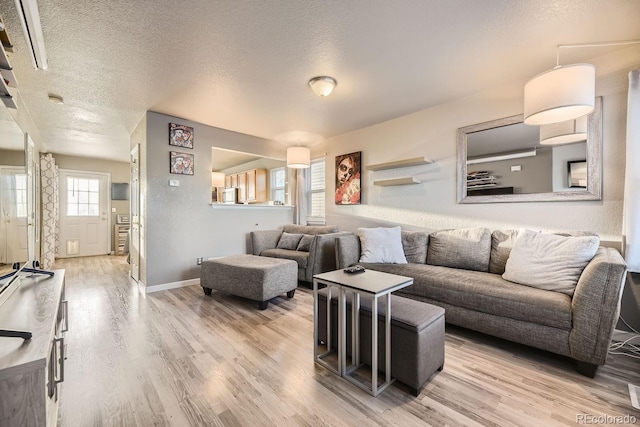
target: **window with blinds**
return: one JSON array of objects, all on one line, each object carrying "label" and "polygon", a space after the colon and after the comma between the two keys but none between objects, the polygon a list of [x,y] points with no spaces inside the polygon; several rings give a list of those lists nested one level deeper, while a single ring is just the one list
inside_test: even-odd
[{"label": "window with blinds", "polygon": [[307,222],[312,224],[315,223],[319,223],[324,224],[325,220],[325,158],[311,161],[309,177],[308,194],[308,215]]}]

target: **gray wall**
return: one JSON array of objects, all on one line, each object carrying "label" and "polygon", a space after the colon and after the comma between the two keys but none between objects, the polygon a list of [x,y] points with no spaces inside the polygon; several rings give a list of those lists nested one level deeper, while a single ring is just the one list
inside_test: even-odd
[{"label": "gray wall", "polygon": [[[496,176],[497,187],[514,187],[514,194],[546,193],[552,191],[552,151],[551,147],[543,147],[537,149],[535,156],[470,165],[468,167],[468,172],[488,170],[492,175]],[[521,171],[517,172],[511,172],[511,166],[521,165]]]},{"label": "gray wall", "polygon": [[640,331],[640,273],[628,273],[624,291],[622,296],[620,316],[629,326],[625,325],[620,319],[615,327],[621,330],[630,331],[629,325],[637,331]]},{"label": "gray wall", "polygon": [[0,165],[7,166],[25,166],[25,155],[24,150],[10,150],[0,149]]},{"label": "gray wall", "polygon": [[585,160],[586,158],[586,143],[579,143],[553,147],[553,191],[573,191],[580,190],[577,188],[571,188],[568,184],[568,161]]},{"label": "gray wall", "polygon": [[[211,192],[212,146],[277,158],[286,158],[286,147],[274,142],[148,111],[146,117],[146,154],[141,159],[141,166],[145,171],[145,185],[141,196],[145,199],[145,207],[142,212],[145,237],[144,258],[147,264],[140,266],[147,271],[141,275],[148,291],[155,286],[199,278],[200,270],[196,263],[198,257],[208,258],[247,252],[247,232],[262,229],[273,229],[294,221],[292,208],[262,207],[211,206]],[[194,127],[194,149],[189,149],[168,145],[168,133],[169,123],[177,123]],[[194,176],[178,175],[169,173],[169,151],[194,153]],[[180,187],[169,187],[169,179],[179,181]]]}]

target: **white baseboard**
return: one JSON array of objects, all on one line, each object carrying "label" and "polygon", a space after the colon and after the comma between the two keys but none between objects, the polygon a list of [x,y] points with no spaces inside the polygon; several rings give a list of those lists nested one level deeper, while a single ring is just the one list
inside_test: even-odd
[{"label": "white baseboard", "polygon": [[145,293],[147,294],[167,290],[183,287],[195,285],[200,285],[200,278],[197,279],[190,279],[182,281],[172,282],[149,287],[149,286],[145,287]]}]

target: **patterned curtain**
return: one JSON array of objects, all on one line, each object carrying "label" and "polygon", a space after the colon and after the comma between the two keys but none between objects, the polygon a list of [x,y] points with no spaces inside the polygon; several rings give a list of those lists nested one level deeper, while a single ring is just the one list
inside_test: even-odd
[{"label": "patterned curtain", "polygon": [[624,254],[630,271],[635,272],[640,272],[640,69],[629,72],[629,82],[626,142],[626,161],[625,184],[623,218],[623,233],[625,240]]},{"label": "patterned curtain", "polygon": [[59,209],[58,188],[59,184],[58,177],[58,168],[52,155],[49,153],[41,155],[40,162],[41,166],[42,216],[42,237],[41,241],[42,247],[41,253],[42,258],[41,263],[43,269],[49,269],[53,267],[58,250],[57,244],[59,236]]}]

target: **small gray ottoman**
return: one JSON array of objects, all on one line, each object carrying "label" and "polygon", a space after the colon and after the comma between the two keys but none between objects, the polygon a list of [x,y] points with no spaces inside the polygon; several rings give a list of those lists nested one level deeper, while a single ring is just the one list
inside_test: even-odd
[{"label": "small gray ottoman", "polygon": [[269,300],[281,294],[286,292],[288,298],[293,298],[297,285],[298,264],[294,261],[282,259],[242,254],[204,261],[201,266],[201,285],[205,294],[210,296],[213,289],[257,301],[261,310],[266,309]]},{"label": "small gray ottoman", "polygon": [[[418,396],[434,372],[443,370],[445,354],[444,350],[445,330],[445,309],[419,301],[393,295],[391,295],[391,366],[392,376],[409,387],[414,396]],[[362,297],[360,308],[360,350],[361,361],[370,366],[371,360],[371,298]],[[378,347],[378,365],[384,372],[385,360],[385,326],[386,304],[379,304]],[[326,340],[326,315],[327,289],[320,289],[319,293],[318,334],[320,340]],[[347,292],[347,352],[350,356],[351,346],[351,336],[352,302],[351,293]],[[331,320],[332,337],[337,337],[337,297],[332,295]]]}]

